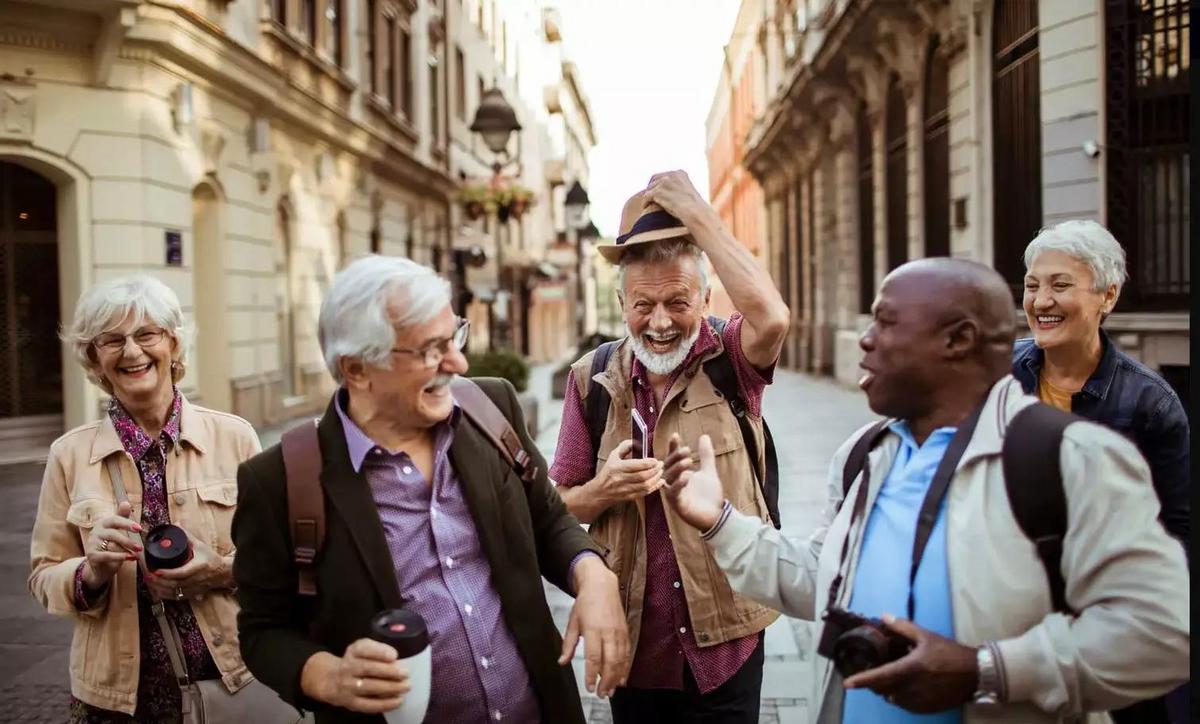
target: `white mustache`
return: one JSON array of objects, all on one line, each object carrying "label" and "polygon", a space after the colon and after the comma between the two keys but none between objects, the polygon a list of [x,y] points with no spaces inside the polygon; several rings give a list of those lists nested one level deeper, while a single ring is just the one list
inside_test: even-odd
[{"label": "white mustache", "polygon": [[451,374],[443,373],[436,376],[422,389],[425,391],[429,391],[435,388],[450,384],[457,376],[456,374]]}]

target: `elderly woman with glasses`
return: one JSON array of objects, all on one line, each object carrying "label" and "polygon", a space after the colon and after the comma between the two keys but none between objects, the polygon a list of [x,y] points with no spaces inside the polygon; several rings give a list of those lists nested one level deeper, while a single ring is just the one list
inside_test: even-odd
[{"label": "elderly woman with glasses", "polygon": [[[1033,337],[1016,341],[1012,372],[1027,392],[1038,395],[1041,401],[1115,429],[1133,441],[1148,463],[1161,508],[1159,518],[1168,532],[1186,545],[1190,530],[1189,422],[1178,396],[1161,376],[1120,350],[1101,326],[1117,302],[1126,274],[1124,250],[1108,230],[1091,220],[1068,220],[1042,230],[1026,249],[1023,306]],[[1165,697],[1144,702],[1112,713],[1116,722],[1145,724],[1186,720],[1187,701],[1186,686]]]},{"label": "elderly woman with glasses", "polygon": [[[189,336],[177,296],[162,281],[140,274],[100,283],[79,298],[73,321],[63,334],[89,378],[112,396],[103,418],[68,432],[51,445],[32,536],[30,590],[50,613],[73,617],[75,628],[70,660],[71,689],[70,722],[180,722],[183,697],[171,661],[176,656],[191,682],[218,678],[230,693],[253,681],[239,655],[232,565],[234,550],[230,530],[237,494],[237,464],[261,450],[255,431],[244,419],[192,405],[175,387],[184,374]],[[191,559],[178,568],[151,572],[138,562],[143,554],[143,536],[157,526],[170,523],[185,531]]]}]

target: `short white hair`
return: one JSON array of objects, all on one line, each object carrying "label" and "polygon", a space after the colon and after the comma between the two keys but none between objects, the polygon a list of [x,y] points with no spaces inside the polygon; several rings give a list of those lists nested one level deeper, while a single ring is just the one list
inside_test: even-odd
[{"label": "short white hair", "polygon": [[1115,285],[1119,293],[1127,277],[1125,250],[1105,227],[1092,220],[1077,219],[1064,221],[1042,229],[1025,250],[1024,261],[1027,270],[1040,253],[1051,251],[1059,251],[1087,264],[1092,271],[1095,291],[1102,292]]},{"label": "short white hair", "polygon": [[451,284],[431,269],[405,258],[372,254],[357,259],[335,275],[320,308],[318,336],[326,366],[339,385],[344,382],[338,361],[345,356],[390,370],[391,351],[395,344],[395,330],[427,322],[437,316],[451,301]]},{"label": "short white hair", "polygon": [[70,345],[76,359],[85,370],[89,380],[111,393],[110,385],[98,373],[98,361],[94,355],[92,343],[98,336],[119,326],[128,318],[145,319],[164,329],[175,342],[173,379],[177,383],[183,376],[195,329],[186,320],[176,293],[160,279],[146,274],[136,274],[117,278],[95,284],[81,295],[76,305],[72,321],[61,333],[61,338]]},{"label": "short white hair", "polygon": [[695,259],[700,274],[700,293],[702,298],[709,290],[709,281],[706,256],[700,248],[691,241],[690,237],[684,236],[635,245],[623,252],[618,261],[618,291],[623,296],[625,292],[626,268],[628,264],[641,261],[658,262],[669,261],[682,256],[690,256]]}]

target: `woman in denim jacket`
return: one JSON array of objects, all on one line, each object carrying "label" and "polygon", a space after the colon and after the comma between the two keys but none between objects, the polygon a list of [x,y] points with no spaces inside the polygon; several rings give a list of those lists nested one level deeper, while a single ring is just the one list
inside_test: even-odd
[{"label": "woman in denim jacket", "polygon": [[[1155,491],[1161,506],[1160,519],[1166,530],[1186,547],[1190,529],[1189,422],[1177,394],[1161,376],[1120,350],[1100,326],[1115,306],[1126,275],[1125,252],[1108,230],[1091,220],[1069,220],[1042,230],[1026,249],[1023,306],[1033,337],[1016,341],[1012,373],[1028,393],[1035,394],[1043,402],[1107,426],[1125,435],[1135,444],[1150,466]],[[1117,722],[1172,722],[1160,698],[1114,713]]]}]

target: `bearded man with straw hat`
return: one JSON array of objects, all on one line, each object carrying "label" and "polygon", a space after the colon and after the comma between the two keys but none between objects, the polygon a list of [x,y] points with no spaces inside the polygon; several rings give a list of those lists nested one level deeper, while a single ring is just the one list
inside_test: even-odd
[{"label": "bearded man with straw hat", "polygon": [[[761,402],[789,327],[789,311],[768,274],[735,238],[681,170],[658,174],[624,205],[618,239],[598,247],[604,258],[620,267],[618,297],[626,327],[624,339],[588,353],[572,366],[551,477],[571,512],[586,524],[618,578],[635,658],[628,677],[611,698],[613,723],[656,722],[757,723],[764,661],[762,632],[779,614],[734,593],[701,539],[662,499],[662,464],[673,436],[694,450],[702,433],[717,441],[716,459],[729,501],[739,510],[769,522],[775,516],[758,481],[767,479]],[[710,261],[737,311],[727,321],[708,316]],[[633,411],[644,421],[648,432],[643,457],[633,457]],[[715,360],[734,372],[722,383],[708,376]],[[748,421],[753,440],[745,440],[735,407]],[[737,404],[719,391],[735,380]]]}]

